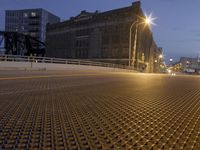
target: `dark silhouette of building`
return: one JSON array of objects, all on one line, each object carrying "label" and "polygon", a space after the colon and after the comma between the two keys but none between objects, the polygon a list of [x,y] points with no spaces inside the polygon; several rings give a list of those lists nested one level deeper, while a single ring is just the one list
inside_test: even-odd
[{"label": "dark silhouette of building", "polygon": [[105,12],[97,12],[91,13],[86,11],[82,11],[78,16],[72,17],[68,20],[60,23],[49,25],[47,27],[47,51],[46,55],[50,57],[68,58],[87,59],[98,59],[99,61],[103,61],[128,65],[129,59],[129,36],[130,28],[133,23],[137,21],[138,23],[137,27],[138,31],[136,33],[136,26],[137,25],[133,26],[132,32],[131,59],[133,56],[133,50],[135,38],[135,34],[137,33],[137,48],[135,57],[136,61],[136,65],[138,69],[143,70],[153,71],[154,56],[154,52],[156,52],[157,47],[153,39],[152,33],[148,26],[146,26],[142,23],[145,16],[141,8],[141,2],[135,2],[130,6]]},{"label": "dark silhouette of building", "polygon": [[19,55],[25,55],[29,56],[31,55],[44,56],[45,54],[45,43],[40,41],[35,38],[30,36],[31,35],[25,35],[21,33],[17,32],[5,31],[0,31],[0,39],[2,39],[2,43],[3,43],[1,46],[1,40],[0,43],[0,50],[3,49],[2,54]]}]

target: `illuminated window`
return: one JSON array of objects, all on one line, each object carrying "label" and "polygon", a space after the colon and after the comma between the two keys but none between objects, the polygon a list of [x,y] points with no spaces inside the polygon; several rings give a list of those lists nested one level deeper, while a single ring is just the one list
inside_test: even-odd
[{"label": "illuminated window", "polygon": [[31,15],[32,17],[36,17],[36,13],[34,12],[32,12]]},{"label": "illuminated window", "polygon": [[36,35],[36,33],[34,32],[30,32],[30,36],[35,37]]},{"label": "illuminated window", "polygon": [[24,18],[27,18],[28,16],[28,14],[26,13],[24,13]]}]

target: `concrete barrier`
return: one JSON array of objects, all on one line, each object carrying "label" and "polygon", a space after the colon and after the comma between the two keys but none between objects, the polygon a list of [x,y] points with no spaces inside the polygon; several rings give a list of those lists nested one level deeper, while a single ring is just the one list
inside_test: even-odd
[{"label": "concrete barrier", "polygon": [[0,70],[83,70],[90,71],[94,70],[103,71],[119,71],[132,72],[132,70],[123,69],[108,67],[93,66],[81,65],[63,64],[48,63],[44,63],[28,62],[24,62],[6,61],[0,61]]}]

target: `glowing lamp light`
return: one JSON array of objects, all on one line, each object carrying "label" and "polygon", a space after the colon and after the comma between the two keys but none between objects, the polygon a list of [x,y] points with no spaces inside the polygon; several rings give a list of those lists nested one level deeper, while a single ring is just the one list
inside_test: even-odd
[{"label": "glowing lamp light", "polygon": [[152,25],[156,25],[154,22],[154,20],[158,19],[154,17],[153,16],[151,12],[149,15],[145,14],[144,22],[146,26],[147,24],[150,28]]},{"label": "glowing lamp light", "polygon": [[151,24],[153,22],[148,18],[146,18],[145,21],[146,24]]},{"label": "glowing lamp light", "polygon": [[167,71],[169,74],[172,73],[172,72],[169,68]]},{"label": "glowing lamp light", "polygon": [[163,57],[162,53],[160,56],[159,54],[159,58],[162,59]]}]

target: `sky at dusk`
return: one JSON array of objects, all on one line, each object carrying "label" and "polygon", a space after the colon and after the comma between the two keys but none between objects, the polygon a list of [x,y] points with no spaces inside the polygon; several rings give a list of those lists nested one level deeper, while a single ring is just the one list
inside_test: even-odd
[{"label": "sky at dusk", "polygon": [[[198,54],[200,54],[200,0],[141,0],[142,4],[143,11],[147,13],[147,14],[152,12],[155,17],[158,18],[154,21],[157,25],[152,28],[155,40],[158,46],[163,47],[164,53],[167,60],[171,57],[178,61],[180,56],[184,56],[197,57]],[[101,12],[105,11],[119,8],[131,5],[134,0],[0,0],[0,30],[4,30],[4,20],[5,10],[9,10],[29,8],[43,8],[53,13],[58,16],[63,20],[67,20],[69,17],[78,15],[82,10],[92,11],[98,10]]]}]

